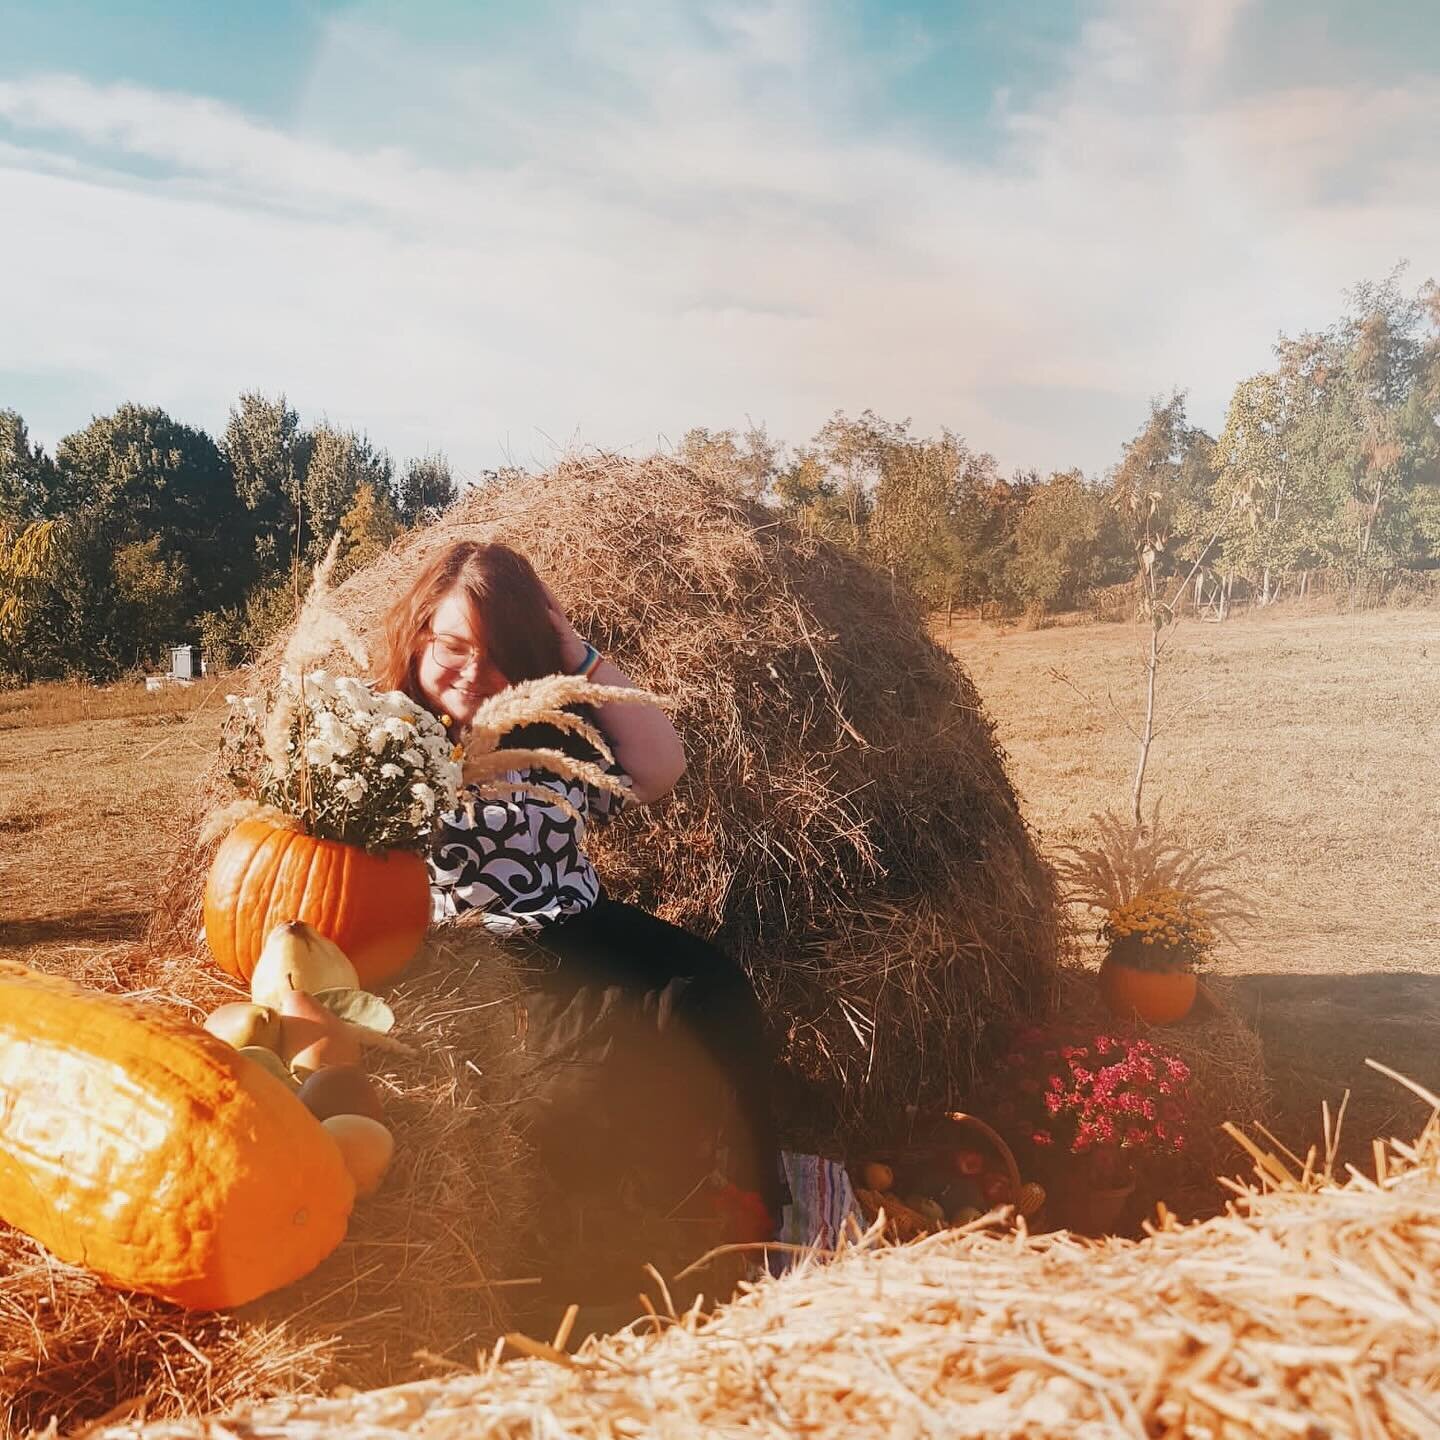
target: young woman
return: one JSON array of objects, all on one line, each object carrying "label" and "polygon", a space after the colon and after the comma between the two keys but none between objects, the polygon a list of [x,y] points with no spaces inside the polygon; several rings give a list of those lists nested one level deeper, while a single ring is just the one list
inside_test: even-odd
[{"label": "young woman", "polygon": [[[603,790],[544,771],[518,770],[508,777],[556,793],[555,805],[531,791],[502,802],[486,798],[436,819],[429,862],[436,919],[475,910],[488,931],[541,958],[529,1002],[531,1046],[567,1063],[561,1095],[536,1122],[542,1163],[587,1184],[618,1184],[624,1177],[602,1173],[623,1164],[613,1139],[617,1110],[645,1153],[671,1159],[676,1175],[706,1150],[691,1121],[714,1114],[707,1096],[732,1096],[727,1172],[750,1215],[777,1222],[785,1198],[769,1105],[770,1058],[760,1006],[742,969],[700,938],[605,895],[585,849],[586,827],[626,804],[647,804],[667,794],[685,770],[682,743],[664,712],[651,704],[600,705],[590,715],[615,754],[614,772],[626,787],[623,801]],[[435,555],[387,616],[381,680],[442,716],[458,739],[482,702],[514,683],[551,674],[578,674],[604,686],[633,688],[634,682],[579,635],[525,557],[503,545],[460,541]],[[506,738],[511,747],[543,745],[594,760],[594,751],[547,727],[529,727]]]}]

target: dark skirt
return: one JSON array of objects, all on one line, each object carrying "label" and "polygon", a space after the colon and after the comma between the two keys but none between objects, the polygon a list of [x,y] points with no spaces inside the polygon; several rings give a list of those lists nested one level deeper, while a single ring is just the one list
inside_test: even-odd
[{"label": "dark skirt", "polygon": [[776,1221],[788,1196],[781,1171],[771,1101],[773,1057],[761,1008],[744,970],[713,945],[636,907],[602,897],[588,911],[527,937],[541,952],[526,979],[526,1049],[538,1062],[528,1114],[542,1162],[578,1188],[614,1186],[637,1165],[670,1178],[672,1189],[684,1190],[710,1160],[709,1141],[720,1131],[723,1175],[741,1190],[758,1191]]}]

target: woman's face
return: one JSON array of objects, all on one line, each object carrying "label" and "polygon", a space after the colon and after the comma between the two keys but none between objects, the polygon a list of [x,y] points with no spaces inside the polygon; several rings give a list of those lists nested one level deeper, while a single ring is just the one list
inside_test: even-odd
[{"label": "woman's face", "polygon": [[420,690],[430,708],[449,717],[458,727],[468,725],[480,703],[508,687],[508,678],[491,662],[469,598],[460,590],[451,590],[438,605],[420,654],[418,677]]}]

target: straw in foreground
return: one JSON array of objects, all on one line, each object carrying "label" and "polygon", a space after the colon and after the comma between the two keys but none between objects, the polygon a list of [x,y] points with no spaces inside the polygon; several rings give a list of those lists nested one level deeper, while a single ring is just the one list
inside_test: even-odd
[{"label": "straw in foreground", "polygon": [[764,1282],[707,1322],[696,1313],[666,1317],[565,1354],[564,1336],[518,1344],[529,1357],[506,1365],[487,1360],[481,1373],[336,1400],[279,1402],[230,1417],[212,1429],[200,1424],[117,1427],[105,1440],[200,1440],[201,1436],[265,1440],[379,1440],[408,1435],[444,1440],[716,1434],[972,1437],[1082,1435],[1089,1440],[1183,1436],[1230,1440],[1259,1436],[1433,1437],[1440,1429],[1440,1128],[1434,1117],[1416,1143],[1377,1144],[1374,1179],[1351,1173],[1344,1184],[1317,1172],[1315,1161],[1288,1160],[1250,1144],[1257,1174],[1219,1218],[1184,1228],[1163,1216],[1149,1239],[1092,1244],[1064,1235],[1008,1235],[984,1223],[903,1247],[884,1247],[873,1229],[834,1264],[812,1264],[778,1282]]}]

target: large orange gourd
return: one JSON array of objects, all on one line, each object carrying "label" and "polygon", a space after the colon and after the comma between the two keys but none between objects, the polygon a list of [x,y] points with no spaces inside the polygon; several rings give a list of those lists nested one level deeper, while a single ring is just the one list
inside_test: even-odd
[{"label": "large orange gourd", "polygon": [[116,1287],[147,1292],[191,1309],[237,1306],[297,1280],[318,1265],[343,1239],[355,1192],[337,1143],[280,1080],[183,1018],[0,961],[0,1219],[33,1236],[62,1261],[85,1267]]},{"label": "large orange gourd", "polygon": [[370,989],[394,977],[411,961],[422,941],[431,915],[428,876],[424,860],[414,852],[393,850],[374,854],[360,848],[277,827],[260,819],[238,823],[221,842],[208,876],[204,904],[205,939],[219,964],[230,974],[248,983],[266,938],[275,925],[294,920],[306,922],[343,949],[355,967],[362,986]]}]

